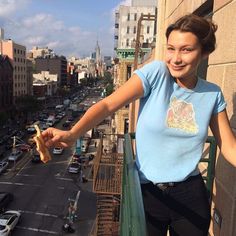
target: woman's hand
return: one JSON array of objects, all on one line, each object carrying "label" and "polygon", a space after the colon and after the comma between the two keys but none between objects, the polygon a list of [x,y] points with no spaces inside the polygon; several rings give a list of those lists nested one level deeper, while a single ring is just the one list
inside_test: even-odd
[{"label": "woman's hand", "polygon": [[42,137],[44,141],[46,146],[49,147],[53,146],[68,147],[72,146],[76,141],[77,137],[76,138],[70,130],[66,131],[61,130],[54,128],[48,128],[48,129],[42,132]]}]

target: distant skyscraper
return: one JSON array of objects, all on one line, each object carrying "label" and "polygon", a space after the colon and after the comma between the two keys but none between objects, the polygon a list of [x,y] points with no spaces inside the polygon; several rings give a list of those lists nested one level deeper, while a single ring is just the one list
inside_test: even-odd
[{"label": "distant skyscraper", "polygon": [[96,57],[96,62],[98,65],[101,61],[101,52],[100,47],[98,43],[98,42],[97,40],[96,49],[95,47]]}]

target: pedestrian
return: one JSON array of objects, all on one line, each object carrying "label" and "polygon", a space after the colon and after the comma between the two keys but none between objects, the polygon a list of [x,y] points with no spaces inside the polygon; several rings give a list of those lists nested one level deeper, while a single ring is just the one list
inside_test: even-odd
[{"label": "pedestrian", "polygon": [[166,29],[167,48],[164,61],[154,61],[135,71],[127,82],[112,94],[92,106],[70,131],[62,131],[51,127],[42,133],[48,147],[59,143],[63,146],[71,145],[86,132],[119,109],[136,99],[140,99],[139,110],[136,131],[136,165],[139,173],[149,236],[155,235],[166,236],[168,228],[171,235],[192,236],[207,236],[210,220],[210,207],[204,182],[198,168],[198,164],[201,158],[205,142],[208,135],[208,127],[210,126],[221,152],[229,163],[236,166],[236,139],[231,129],[227,115],[225,101],[221,89],[216,85],[196,76],[199,63],[215,50],[217,25],[211,21],[193,14],[189,14],[180,18]]},{"label": "pedestrian", "polygon": [[76,210],[76,208],[73,202],[71,201],[70,201],[68,209],[68,212],[69,224],[72,225],[74,221]]}]

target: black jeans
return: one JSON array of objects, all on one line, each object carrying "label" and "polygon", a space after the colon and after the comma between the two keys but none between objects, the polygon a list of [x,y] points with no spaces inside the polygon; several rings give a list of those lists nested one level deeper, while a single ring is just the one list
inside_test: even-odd
[{"label": "black jeans", "polygon": [[149,236],[166,236],[169,228],[170,236],[207,236],[210,222],[210,206],[205,185],[201,175],[189,177],[187,180],[178,183],[174,186],[169,187],[164,190],[160,189],[152,183],[144,184],[141,185],[142,192],[148,233]]}]

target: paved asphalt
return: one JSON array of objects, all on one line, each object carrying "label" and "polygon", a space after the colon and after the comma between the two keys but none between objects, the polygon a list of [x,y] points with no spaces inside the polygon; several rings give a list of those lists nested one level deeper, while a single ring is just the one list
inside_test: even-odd
[{"label": "paved asphalt", "polygon": [[[66,149],[62,155],[54,155],[52,160],[46,164],[40,163],[31,163],[30,154],[26,153],[24,157],[18,161],[16,165],[11,164],[9,168],[4,174],[0,176],[0,187],[1,191],[12,192],[14,195],[14,201],[8,206],[8,210],[18,210],[22,213],[20,221],[12,233],[11,236],[33,236],[68,235],[62,231],[62,225],[67,222],[66,217],[68,213],[69,199],[74,199],[80,190],[80,194],[78,204],[77,218],[72,226],[76,231],[75,233],[69,235],[85,236],[89,235],[96,216],[96,196],[92,191],[92,182],[82,183],[79,180],[79,175],[68,173],[67,169],[72,150]],[[89,172],[89,168],[84,171]]]}]

